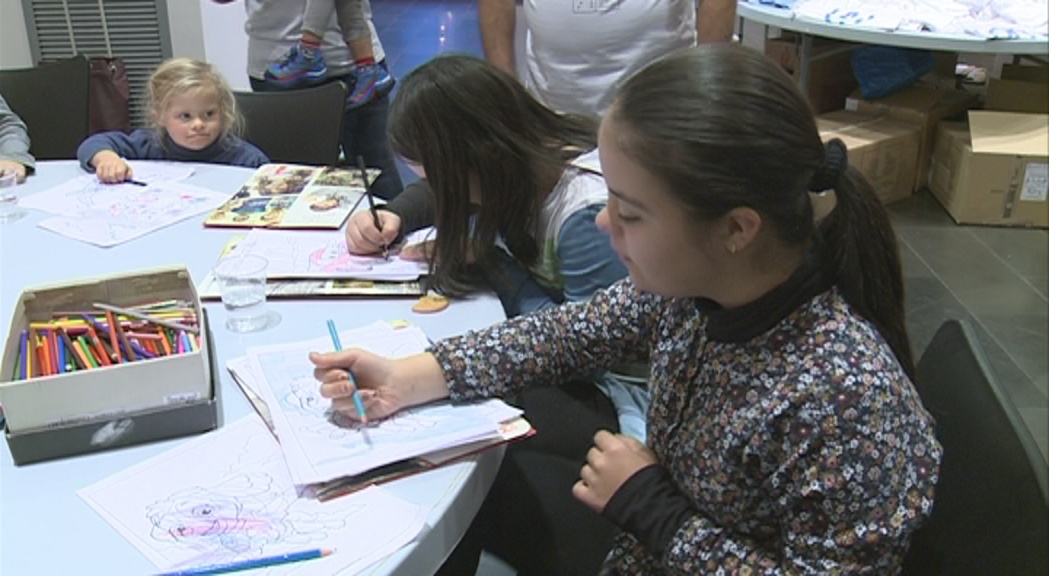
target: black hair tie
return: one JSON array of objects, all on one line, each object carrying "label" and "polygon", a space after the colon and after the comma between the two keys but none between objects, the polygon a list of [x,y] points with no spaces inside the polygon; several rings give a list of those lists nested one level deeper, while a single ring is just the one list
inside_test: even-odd
[{"label": "black hair tie", "polygon": [[808,191],[819,192],[834,188],[848,167],[847,149],[842,140],[835,138],[825,144],[825,155],[823,163],[811,178]]}]

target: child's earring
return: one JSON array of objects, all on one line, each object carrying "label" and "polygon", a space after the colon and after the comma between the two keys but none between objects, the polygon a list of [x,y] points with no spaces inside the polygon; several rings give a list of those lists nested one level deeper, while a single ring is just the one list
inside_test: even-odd
[{"label": "child's earring", "polygon": [[737,248],[734,244],[730,244],[728,250],[732,256],[736,255],[737,249]]}]

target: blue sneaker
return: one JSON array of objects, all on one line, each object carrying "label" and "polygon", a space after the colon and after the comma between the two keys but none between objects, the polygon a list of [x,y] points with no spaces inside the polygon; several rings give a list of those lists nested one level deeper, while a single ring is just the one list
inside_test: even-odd
[{"label": "blue sneaker", "polygon": [[390,92],[395,84],[395,80],[383,66],[375,64],[356,67],[351,74],[354,78],[354,83],[347,98],[346,109],[352,109],[357,108],[384,96]]},{"label": "blue sneaker", "polygon": [[312,50],[312,55],[307,54],[297,44],[279,61],[270,65],[265,73],[265,80],[284,87],[293,87],[318,83],[324,80],[327,74],[326,64],[320,50]]}]

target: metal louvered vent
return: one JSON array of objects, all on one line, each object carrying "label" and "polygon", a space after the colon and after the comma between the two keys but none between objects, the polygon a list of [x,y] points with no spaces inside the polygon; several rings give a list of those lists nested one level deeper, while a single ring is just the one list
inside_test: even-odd
[{"label": "metal louvered vent", "polygon": [[145,126],[148,122],[148,111],[145,106],[145,87],[149,76],[162,61],[171,56],[171,44],[168,24],[166,0],[22,0],[33,61],[41,63],[64,58],[80,53],[90,57],[113,56],[122,58],[126,65],[130,88],[130,113],[133,126]]}]

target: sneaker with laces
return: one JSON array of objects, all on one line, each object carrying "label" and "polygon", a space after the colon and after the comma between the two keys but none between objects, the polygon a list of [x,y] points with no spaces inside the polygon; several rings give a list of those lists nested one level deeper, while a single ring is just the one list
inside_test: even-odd
[{"label": "sneaker with laces", "polygon": [[347,98],[346,109],[354,109],[384,96],[390,92],[395,84],[395,80],[383,66],[376,64],[358,66],[351,74],[354,78],[354,83],[351,92]]},{"label": "sneaker with laces", "polygon": [[296,44],[283,58],[268,67],[265,73],[265,79],[280,86],[287,87],[292,87],[318,83],[326,78],[327,70],[323,56],[319,50],[313,50],[311,57]]}]

